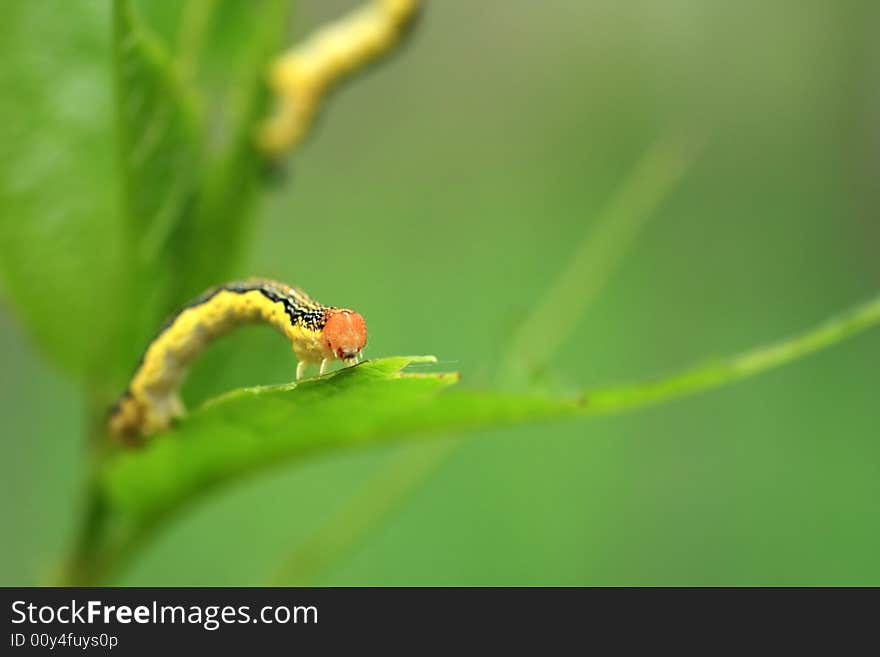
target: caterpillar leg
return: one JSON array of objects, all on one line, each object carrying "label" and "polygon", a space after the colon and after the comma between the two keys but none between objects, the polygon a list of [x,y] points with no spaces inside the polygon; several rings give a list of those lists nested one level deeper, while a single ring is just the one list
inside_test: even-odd
[{"label": "caterpillar leg", "polygon": [[171,425],[172,419],[183,412],[183,405],[178,395],[164,391],[160,392],[144,391],[145,410],[143,424],[141,428],[141,434],[148,434],[167,430]]},{"label": "caterpillar leg", "polygon": [[296,380],[300,380],[304,377],[305,371],[307,364],[304,360],[300,360],[297,365],[296,372]]},{"label": "caterpillar leg", "polygon": [[321,361],[319,372],[319,375],[324,375],[326,372],[329,366],[332,361],[330,358],[326,358]]},{"label": "caterpillar leg", "polygon": [[178,394],[169,395],[168,404],[171,418],[180,418],[186,414],[186,409],[182,400]]}]

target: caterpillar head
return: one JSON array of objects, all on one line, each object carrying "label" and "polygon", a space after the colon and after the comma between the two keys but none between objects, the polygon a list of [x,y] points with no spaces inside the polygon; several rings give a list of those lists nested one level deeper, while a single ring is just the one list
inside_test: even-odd
[{"label": "caterpillar head", "polygon": [[357,357],[365,346],[367,339],[366,322],[360,314],[349,309],[342,309],[332,308],[327,311],[327,318],[322,333],[323,344],[332,358],[348,361]]}]

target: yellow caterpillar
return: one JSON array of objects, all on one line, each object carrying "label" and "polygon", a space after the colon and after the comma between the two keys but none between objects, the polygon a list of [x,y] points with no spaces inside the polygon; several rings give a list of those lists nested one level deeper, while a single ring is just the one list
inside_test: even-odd
[{"label": "yellow caterpillar", "polygon": [[324,373],[331,362],[338,359],[353,365],[359,360],[367,338],[366,325],[362,316],[352,310],[323,306],[298,289],[271,280],[252,279],[247,281],[230,283],[213,288],[185,306],[166,323],[146,350],[126,391],[109,412],[108,432],[117,439],[128,442],[168,428],[173,418],[185,412],[178,392],[190,364],[211,341],[244,324],[265,322],[289,338],[298,361],[296,376],[302,378],[306,365],[320,363],[320,374]]},{"label": "yellow caterpillar", "polygon": [[417,0],[374,0],[345,17],[319,30],[305,41],[280,57],[271,68],[269,84],[278,97],[275,113],[264,123],[257,137],[258,144],[263,151],[271,155],[277,155],[293,148],[305,136],[324,95],[339,79],[370,62],[389,50],[396,44],[419,6]]}]

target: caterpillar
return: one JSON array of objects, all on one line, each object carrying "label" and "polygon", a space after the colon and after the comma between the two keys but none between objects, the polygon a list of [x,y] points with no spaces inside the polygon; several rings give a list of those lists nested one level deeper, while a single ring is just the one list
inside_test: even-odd
[{"label": "caterpillar", "polygon": [[144,352],[127,389],[109,412],[108,429],[111,436],[123,442],[130,442],[168,428],[173,419],[185,413],[179,390],[190,364],[210,342],[245,324],[266,323],[278,330],[290,340],[297,359],[296,378],[301,380],[308,364],[320,364],[321,375],[334,360],[341,360],[347,365],[357,364],[367,340],[366,324],[363,317],[353,310],[322,305],[297,288],[267,279],[250,279],[245,281],[227,283],[210,289],[183,307],[166,322]]},{"label": "caterpillar", "polygon": [[258,146],[268,155],[278,155],[296,146],[306,134],[325,94],[338,80],[375,59],[396,45],[419,8],[417,0],[374,0],[345,17],[322,28],[304,42],[279,57],[270,69],[269,84],[278,99],[274,114],[265,121],[257,135]]}]

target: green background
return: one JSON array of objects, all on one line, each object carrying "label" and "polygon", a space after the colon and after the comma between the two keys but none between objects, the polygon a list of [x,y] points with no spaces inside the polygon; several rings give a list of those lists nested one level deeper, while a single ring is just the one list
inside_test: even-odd
[{"label": "green background", "polygon": [[[554,391],[639,379],[788,335],[870,296],[880,288],[880,93],[876,3],[801,1],[480,2],[432,1],[403,52],[333,94],[314,133],[262,196],[250,235],[253,243],[236,274],[269,276],[300,285],[325,303],[356,307],[370,323],[368,355],[435,354],[469,386],[488,386],[516,323],[554,279],[606,202],[649,145],[671,131],[708,135],[702,155],[651,222],[545,375]],[[518,584],[880,584],[880,416],[877,406],[880,335],[876,331],[743,384],[629,415],[476,433],[338,558],[307,582],[321,585]],[[72,207],[111,208],[102,179],[114,158],[108,5],[81,1],[74,12],[13,0],[18,32],[3,45],[2,76],[29,92],[3,96],[6,188],[43,162],[55,177],[35,211],[63,213]],[[37,347],[6,302],[0,309],[0,482],[0,584],[23,585],[48,582],[72,540],[85,470],[82,393]],[[182,512],[116,583],[136,585],[235,585],[265,583],[294,549],[370,483],[403,447],[332,454],[231,485]],[[268,330],[248,329],[216,345],[196,367],[184,393],[190,404],[237,386],[290,381],[295,365],[283,340]],[[301,36],[351,3],[300,2],[293,33]],[[90,317],[67,315],[62,298],[57,319],[62,330],[88,331]],[[149,19],[174,22],[169,0]]]}]

